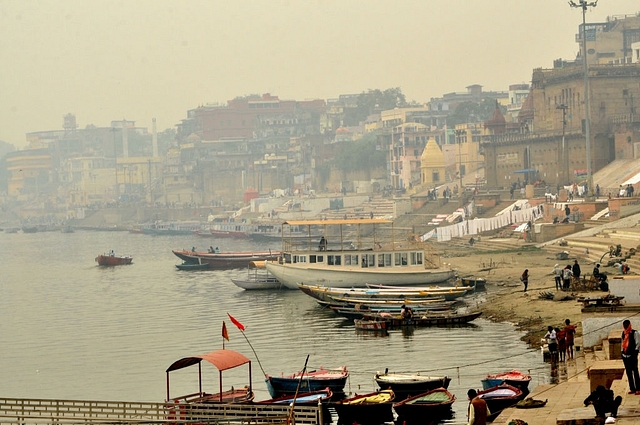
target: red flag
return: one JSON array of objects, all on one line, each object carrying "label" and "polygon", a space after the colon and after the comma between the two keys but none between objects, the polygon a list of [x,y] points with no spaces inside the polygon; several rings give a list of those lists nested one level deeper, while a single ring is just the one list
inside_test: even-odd
[{"label": "red flag", "polygon": [[245,330],[245,326],[228,313],[227,313],[229,317],[232,322],[239,330],[243,331]]},{"label": "red flag", "polygon": [[226,326],[226,324],[223,320],[222,331],[222,337],[228,341],[229,341],[229,337],[228,332]]}]

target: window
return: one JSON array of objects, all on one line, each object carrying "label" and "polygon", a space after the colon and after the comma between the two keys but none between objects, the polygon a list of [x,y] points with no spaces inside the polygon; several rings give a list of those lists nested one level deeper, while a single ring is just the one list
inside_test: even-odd
[{"label": "window", "polygon": [[439,172],[435,171],[432,174],[432,179],[434,182],[438,182],[439,180]]},{"label": "window", "polygon": [[307,263],[307,256],[305,255],[294,255],[293,258],[293,262],[296,263]]},{"label": "window", "polygon": [[339,255],[328,255],[327,258],[327,265],[334,265],[338,266],[341,265],[341,256]]},{"label": "window", "polygon": [[391,260],[392,258],[390,253],[385,253],[387,254],[378,254],[378,267],[391,267]]},{"label": "window", "polygon": [[396,253],[396,258],[395,265],[398,266],[406,266],[408,263],[408,253],[404,252],[405,253]]},{"label": "window", "polygon": [[423,253],[421,252],[412,252],[410,256],[411,264],[412,265],[419,265],[423,264]]},{"label": "window", "polygon": [[358,258],[360,256],[356,255],[344,255],[344,265],[347,266],[357,266],[359,263]]}]

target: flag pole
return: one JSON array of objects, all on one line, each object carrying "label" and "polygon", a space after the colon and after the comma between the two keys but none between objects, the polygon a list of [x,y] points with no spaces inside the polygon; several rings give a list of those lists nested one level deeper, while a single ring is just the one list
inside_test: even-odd
[{"label": "flag pole", "polygon": [[252,350],[255,356],[259,366],[262,371],[263,375],[266,376],[266,372],[264,370],[257,354],[254,348],[250,342],[248,338],[245,334],[244,331],[241,330],[241,332],[248,344]]},{"label": "flag pole", "polygon": [[245,327],[236,319],[227,312],[227,314],[232,322],[241,332],[243,336],[247,342],[255,356],[259,366],[262,371],[263,375],[266,377],[266,373],[263,368],[258,356],[254,348],[248,338],[244,332]]}]

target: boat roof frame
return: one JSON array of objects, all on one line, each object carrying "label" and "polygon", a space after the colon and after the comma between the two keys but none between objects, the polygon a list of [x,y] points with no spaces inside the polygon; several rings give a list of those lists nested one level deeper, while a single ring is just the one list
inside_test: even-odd
[{"label": "boat roof frame", "polygon": [[252,391],[252,375],[251,360],[242,354],[233,350],[225,349],[212,351],[206,354],[187,357],[177,360],[168,367],[166,371],[166,381],[167,401],[171,401],[170,394],[170,389],[169,372],[185,368],[198,363],[198,371],[199,393],[202,393],[202,376],[201,365],[203,359],[214,365],[219,370],[219,386],[220,402],[222,402],[223,387],[222,378],[222,371],[235,368],[248,363],[249,367],[249,390]]}]

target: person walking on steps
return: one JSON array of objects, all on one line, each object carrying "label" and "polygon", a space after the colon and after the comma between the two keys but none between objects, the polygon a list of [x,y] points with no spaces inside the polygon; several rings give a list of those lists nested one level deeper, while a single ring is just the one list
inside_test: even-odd
[{"label": "person walking on steps", "polygon": [[523,273],[520,278],[520,279],[524,286],[524,292],[527,292],[529,276],[529,272],[528,269],[525,269]]},{"label": "person walking on steps", "polygon": [[640,334],[632,328],[631,322],[628,319],[623,321],[623,331],[621,336],[622,340],[621,349],[622,347],[622,358],[629,383],[629,390],[628,394],[633,394],[640,395],[640,377],[638,369],[638,354],[640,350]]}]

